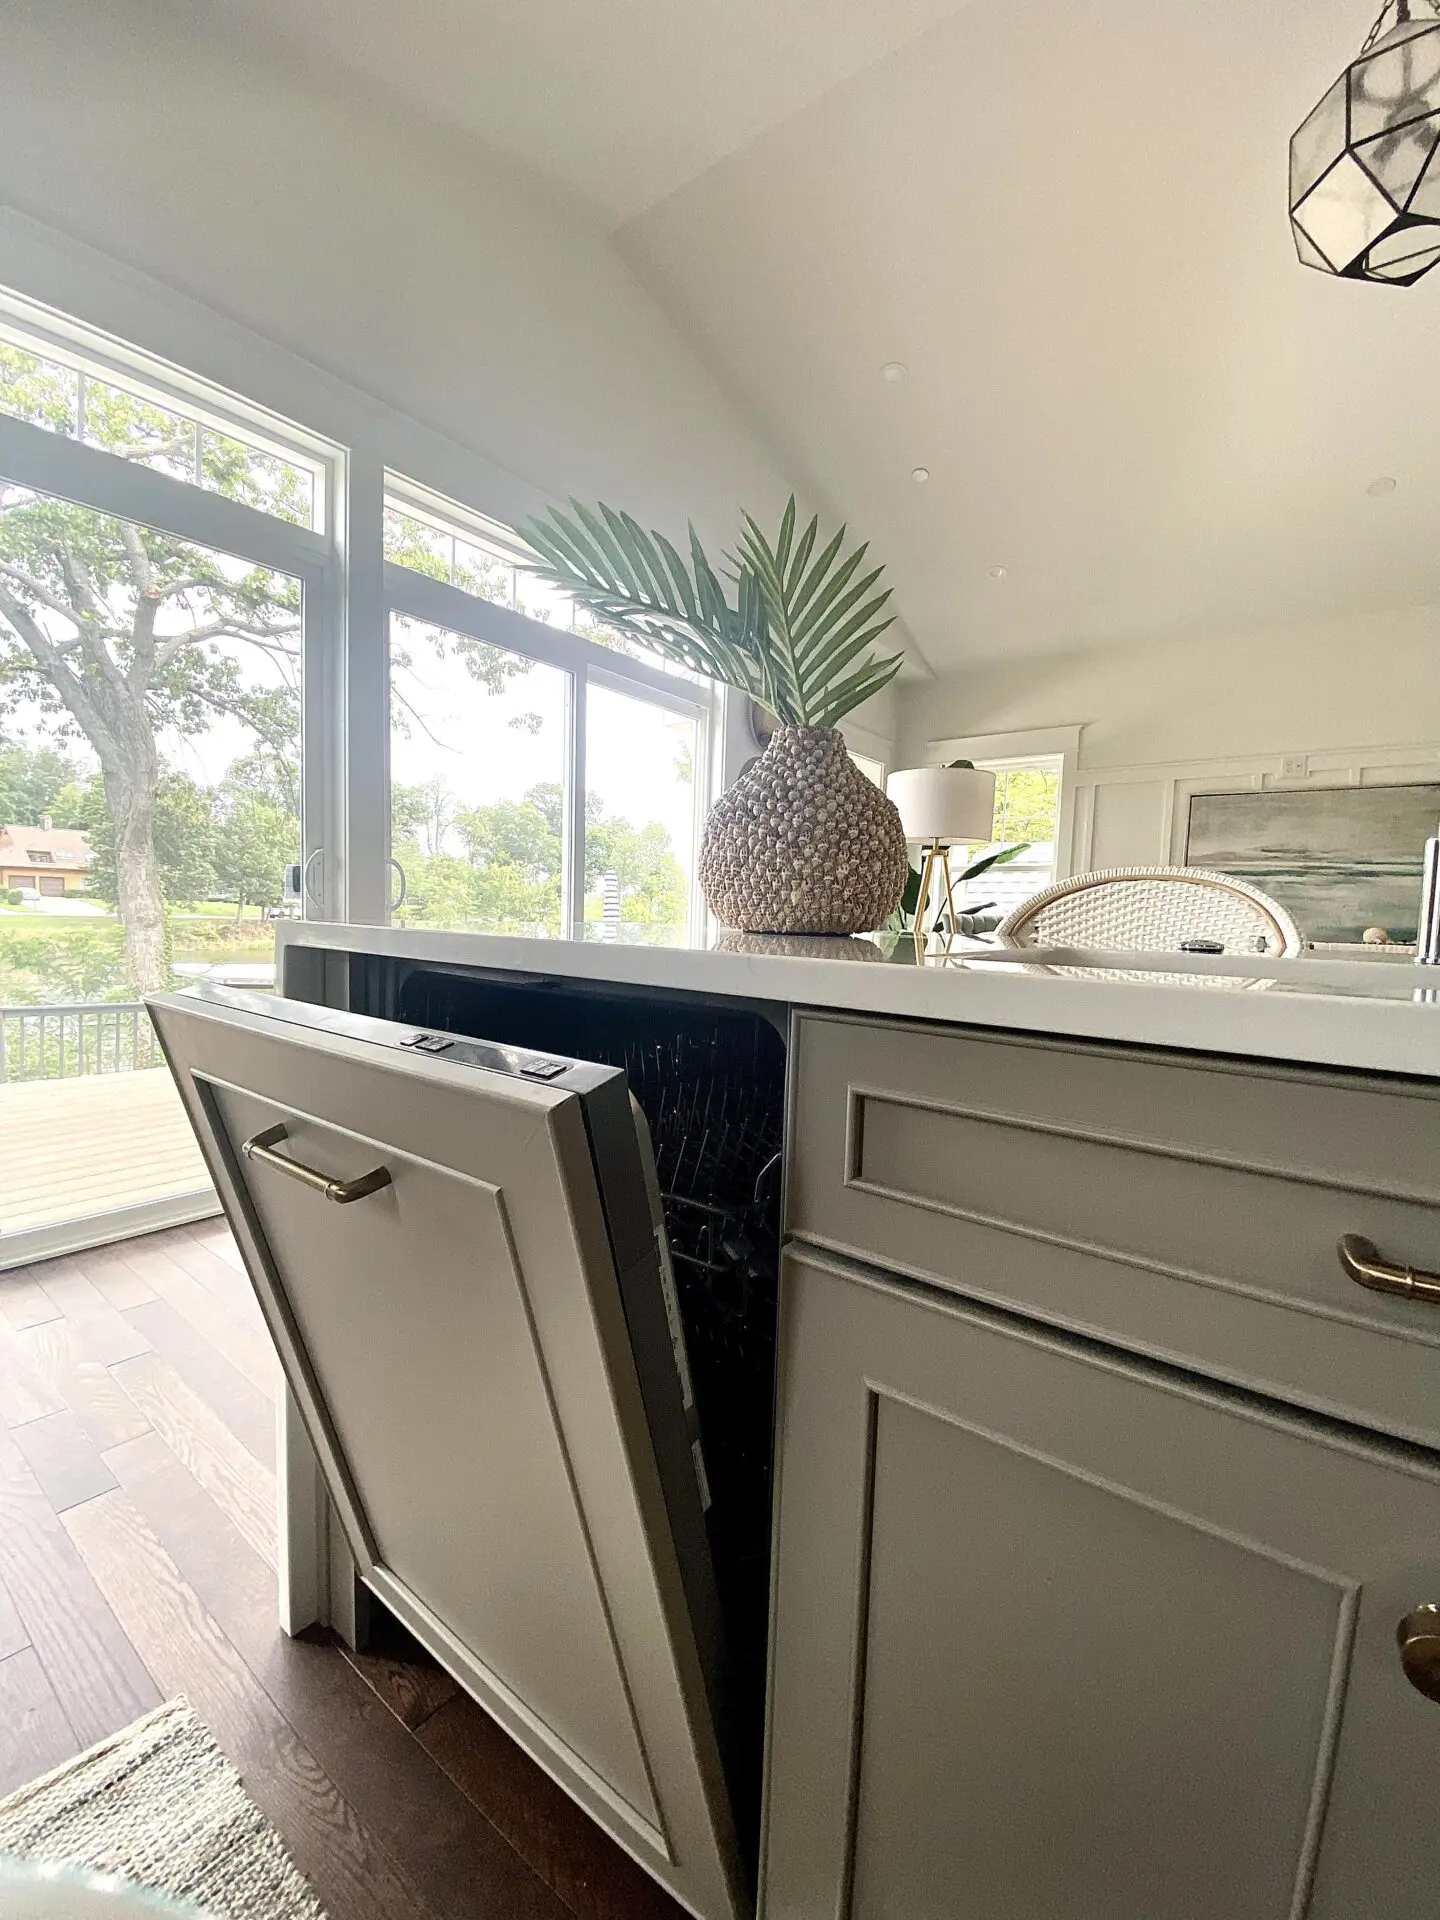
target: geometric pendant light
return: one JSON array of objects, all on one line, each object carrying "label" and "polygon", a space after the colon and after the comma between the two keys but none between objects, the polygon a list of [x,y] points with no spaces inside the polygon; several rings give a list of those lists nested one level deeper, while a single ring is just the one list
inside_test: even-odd
[{"label": "geometric pendant light", "polygon": [[[1417,20],[1410,16],[1410,0],[1386,0],[1364,47],[1295,133],[1290,144],[1290,218],[1297,252],[1303,264],[1340,276],[1408,287],[1440,260],[1440,18],[1434,10]],[[1382,31],[1393,9],[1394,24]]]}]

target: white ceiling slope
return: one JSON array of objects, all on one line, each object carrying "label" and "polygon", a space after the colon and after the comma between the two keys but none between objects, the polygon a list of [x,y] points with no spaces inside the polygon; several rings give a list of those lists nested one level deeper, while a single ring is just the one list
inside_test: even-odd
[{"label": "white ceiling slope", "polygon": [[408,100],[415,108],[564,182],[588,199],[613,224],[654,203],[761,132],[953,11],[967,0],[201,0],[211,16],[306,52],[332,76],[349,72]]},{"label": "white ceiling slope", "polygon": [[[890,564],[905,622],[934,668],[1147,640],[1176,643],[1438,599],[1440,271],[1410,291],[1336,282],[1295,262],[1284,211],[1287,137],[1362,40],[1369,19],[1344,0],[1285,7],[1232,0],[1006,0],[968,8],[923,0],[411,0],[208,0],[213,12],[270,26],[335,64],[357,66],[622,215],[616,245],[813,497],[834,503]],[[1383,499],[1364,491],[1381,474],[1399,482]],[[897,385],[880,379],[889,360],[909,369]]]}]

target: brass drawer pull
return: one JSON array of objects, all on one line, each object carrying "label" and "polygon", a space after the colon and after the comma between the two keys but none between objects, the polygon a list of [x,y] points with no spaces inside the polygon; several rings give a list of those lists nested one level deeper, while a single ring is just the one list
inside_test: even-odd
[{"label": "brass drawer pull", "polygon": [[357,1201],[390,1184],[392,1177],[388,1169],[382,1166],[348,1180],[336,1180],[274,1150],[277,1144],[288,1137],[284,1124],[275,1124],[242,1143],[241,1152],[246,1158],[271,1167],[338,1204],[347,1204]]},{"label": "brass drawer pull", "polygon": [[1440,1608],[1431,1602],[1415,1608],[1399,1622],[1396,1635],[1404,1671],[1413,1686],[1429,1699],[1440,1702]]},{"label": "brass drawer pull", "polygon": [[1341,1264],[1348,1276],[1360,1285],[1379,1292],[1440,1303],[1440,1275],[1406,1266],[1394,1266],[1384,1261],[1372,1241],[1358,1235],[1347,1234],[1339,1240],[1337,1250]]}]

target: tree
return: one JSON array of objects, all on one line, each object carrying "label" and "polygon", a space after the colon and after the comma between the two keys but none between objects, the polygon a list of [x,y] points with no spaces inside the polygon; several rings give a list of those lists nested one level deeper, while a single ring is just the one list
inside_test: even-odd
[{"label": "tree", "polygon": [[[197,901],[211,897],[216,890],[214,793],[182,772],[167,770],[158,775],[152,825],[156,869],[163,899],[168,903]],[[119,888],[115,857],[115,839],[101,777],[96,774],[86,786],[82,824],[90,839],[91,859],[87,874],[87,891],[111,905],[117,904]]]},{"label": "tree", "polygon": [[245,905],[274,906],[282,899],[284,866],[298,857],[298,822],[290,813],[242,787],[222,796],[215,838],[215,866],[218,896],[236,902],[237,920],[243,916]]},{"label": "tree", "polygon": [[640,925],[673,926],[684,922],[686,902],[685,876],[673,851],[667,830],[655,821],[638,830],[622,817],[587,819],[585,868],[587,896],[599,889],[603,874],[615,873],[619,884],[621,920]]},{"label": "tree", "polygon": [[43,814],[50,814],[55,826],[83,828],[83,795],[78,764],[71,755],[52,748],[30,748],[17,744],[0,747],[0,824],[38,825]]},{"label": "tree", "polygon": [[1059,781],[1059,774],[1046,768],[1019,767],[1002,770],[998,775],[996,815],[994,830],[996,841],[1026,840],[1032,843],[1052,841],[1055,836]]},{"label": "tree", "polygon": [[[167,982],[163,876],[156,844],[156,811],[162,771],[156,735],[169,728],[193,738],[223,716],[238,720],[276,753],[298,732],[300,603],[298,583],[206,551],[173,537],[0,481],[0,701],[12,708],[24,701],[49,720],[60,738],[83,736],[98,759],[113,847],[114,894],[123,926],[126,970],[139,991],[155,990]],[[299,471],[114,387],[86,382],[85,437],[115,455],[170,471],[289,518],[299,518]],[[0,379],[8,410],[52,429],[74,431],[76,376],[10,348],[0,348]],[[250,685],[225,643],[251,648],[278,667],[277,686]]]}]

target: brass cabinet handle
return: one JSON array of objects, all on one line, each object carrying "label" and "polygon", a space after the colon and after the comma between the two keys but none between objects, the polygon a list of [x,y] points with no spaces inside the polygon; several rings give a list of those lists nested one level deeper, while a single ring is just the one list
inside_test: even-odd
[{"label": "brass cabinet handle", "polygon": [[338,1204],[351,1204],[390,1184],[392,1177],[388,1169],[382,1166],[348,1180],[337,1180],[274,1150],[277,1145],[288,1137],[284,1124],[275,1124],[242,1143],[241,1152],[247,1158],[271,1167]]},{"label": "brass cabinet handle", "polygon": [[1429,1603],[1416,1607],[1398,1623],[1397,1641],[1405,1674],[1415,1688],[1429,1699],[1440,1702],[1440,1606]]},{"label": "brass cabinet handle", "polygon": [[1440,1275],[1407,1266],[1395,1266],[1385,1262],[1373,1242],[1359,1235],[1347,1234],[1338,1241],[1337,1250],[1341,1265],[1349,1277],[1360,1285],[1379,1292],[1440,1303]]}]

